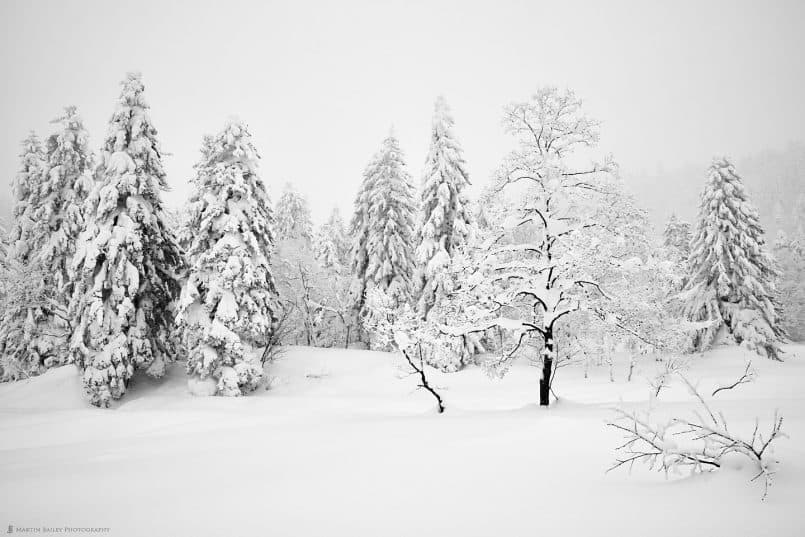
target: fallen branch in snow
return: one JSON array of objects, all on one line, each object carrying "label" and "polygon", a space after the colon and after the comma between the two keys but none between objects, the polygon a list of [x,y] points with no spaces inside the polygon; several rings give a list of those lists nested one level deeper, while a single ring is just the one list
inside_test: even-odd
[{"label": "fallen branch in snow", "polygon": [[[651,424],[649,412],[627,412],[621,409],[616,410],[618,417],[606,425],[626,433],[626,442],[615,449],[622,454],[608,471],[627,465],[631,469],[635,462],[644,462],[653,470],[677,473],[681,467],[689,467],[693,474],[721,467],[725,456],[735,453],[747,457],[756,465],[758,473],[751,481],[763,478],[764,488],[762,499],[766,498],[776,470],[777,460],[773,458],[772,442],[787,436],[782,431],[783,418],[776,411],[770,432],[765,436],[759,432],[759,422],[756,418],[751,439],[746,440],[729,431],[727,421],[722,413],[713,411],[695,386],[681,374],[676,372],[706,413],[694,412],[692,419],[672,418],[664,423]],[[742,383],[739,378],[729,389]]]},{"label": "fallen branch in snow", "polygon": [[751,361],[748,361],[744,372],[742,376],[736,381],[730,385],[720,387],[713,391],[711,395],[714,396],[721,391],[726,390],[731,390],[739,385],[749,383],[753,381],[756,377],[756,373],[751,367]]}]

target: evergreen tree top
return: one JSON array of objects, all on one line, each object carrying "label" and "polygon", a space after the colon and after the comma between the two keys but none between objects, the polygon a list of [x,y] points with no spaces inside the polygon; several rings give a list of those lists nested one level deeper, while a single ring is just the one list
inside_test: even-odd
[{"label": "evergreen tree top", "polygon": [[47,162],[48,174],[43,184],[43,193],[47,191],[53,199],[53,203],[59,204],[63,202],[81,204],[88,194],[92,187],[92,181],[89,175],[94,163],[93,155],[88,146],[89,135],[75,106],[69,106],[64,109],[64,114],[50,122],[60,126],[60,130],[49,137],[47,141]]},{"label": "evergreen tree top", "polygon": [[247,178],[258,178],[260,156],[252,141],[252,136],[246,125],[236,118],[229,118],[223,128],[216,136],[204,135],[202,142],[202,158],[195,168],[212,167],[222,165],[235,164],[247,172]]},{"label": "evergreen tree top", "polygon": [[116,108],[109,122],[107,134],[102,147],[102,164],[99,168],[100,173],[107,176],[120,178],[116,185],[121,195],[126,194],[133,194],[145,196],[149,202],[162,206],[157,194],[159,190],[167,190],[166,174],[163,167],[160,145],[157,139],[157,131],[152,123],[149,112],[150,108],[144,96],[144,86],[140,73],[128,73],[121,84],[122,88]]},{"label": "evergreen tree top", "polygon": [[188,254],[192,255],[206,253],[211,244],[226,235],[241,235],[233,244],[243,244],[253,252],[266,252],[273,246],[273,218],[265,185],[259,176],[259,155],[253,144],[248,128],[236,119],[230,119],[217,135],[203,137],[200,161],[195,166],[196,174],[191,181],[195,188],[188,209],[188,227],[193,233]]},{"label": "evergreen tree top", "polygon": [[[765,301],[773,291],[773,279],[776,273],[773,262],[764,247],[765,240],[756,209],[750,203],[742,181],[731,162],[726,157],[716,157],[708,170],[708,177],[701,199],[699,220],[692,246],[691,261],[695,271],[689,285],[703,284],[716,289],[719,297],[730,302]],[[762,311],[766,308],[754,303]]]},{"label": "evergreen tree top", "polygon": [[275,211],[277,236],[283,239],[295,239],[299,238],[312,240],[313,235],[311,215],[307,200],[302,194],[295,190],[291,183],[286,183],[282,194],[277,202]]},{"label": "evergreen tree top", "polygon": [[22,141],[21,166],[12,183],[12,190],[14,201],[12,226],[8,236],[10,251],[13,257],[22,261],[26,260],[34,247],[32,243],[36,225],[35,213],[40,203],[41,190],[45,165],[45,153],[41,141],[35,132],[31,131],[27,137]]},{"label": "evergreen tree top", "polygon": [[[15,200],[19,201],[27,199],[32,195],[38,195],[39,185],[41,181],[41,175],[45,162],[45,151],[41,141],[38,136],[34,131],[30,131],[29,135],[21,142],[22,151],[19,155],[21,159],[21,167],[17,174],[13,183],[13,191]],[[16,206],[13,214],[16,219],[20,214]]]},{"label": "evergreen tree top", "polygon": [[59,125],[60,130],[49,137],[47,141],[47,147],[48,163],[52,166],[60,166],[60,173],[73,173],[80,174],[92,167],[92,153],[88,148],[89,135],[84,125],[83,120],[75,106],[66,106],[63,114],[50,122]]}]

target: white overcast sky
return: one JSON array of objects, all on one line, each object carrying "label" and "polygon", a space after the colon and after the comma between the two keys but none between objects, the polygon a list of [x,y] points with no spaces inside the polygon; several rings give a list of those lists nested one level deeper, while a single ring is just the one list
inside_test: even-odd
[{"label": "white overcast sky", "polygon": [[805,1],[699,2],[434,1],[242,2],[234,0],[179,2],[155,1],[1,1],[2,47],[0,54],[0,174],[5,177],[0,199],[8,202],[11,181],[18,166],[19,142],[31,128],[44,136],[52,127],[48,122],[67,104],[77,104],[85,118],[94,151],[99,147],[124,74],[132,69],[142,71],[153,118],[164,150],[173,154],[165,161],[173,191],[165,195],[169,206],[179,206],[189,194],[188,182],[203,134],[217,131],[231,114],[248,122],[262,156],[263,176],[275,197],[287,180],[309,197],[316,221],[323,219],[334,204],[349,212],[364,166],[393,124],[405,152],[410,172],[418,183],[427,148],[433,100],[440,93],[450,102],[473,182],[485,183],[509,145],[499,126],[502,105],[525,98],[540,85],[570,87],[585,100],[587,111],[603,121],[602,148],[614,154],[625,175],[639,177],[641,171],[700,163],[704,169],[714,152],[739,157],[805,139]]}]

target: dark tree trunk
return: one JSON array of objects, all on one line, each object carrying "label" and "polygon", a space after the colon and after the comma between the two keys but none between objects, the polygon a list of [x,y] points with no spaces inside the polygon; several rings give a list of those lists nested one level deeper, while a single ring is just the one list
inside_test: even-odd
[{"label": "dark tree trunk", "polygon": [[549,406],[553,361],[553,341],[552,328],[547,328],[544,334],[544,349],[542,373],[540,381],[540,391],[539,395],[540,401],[540,406]]}]

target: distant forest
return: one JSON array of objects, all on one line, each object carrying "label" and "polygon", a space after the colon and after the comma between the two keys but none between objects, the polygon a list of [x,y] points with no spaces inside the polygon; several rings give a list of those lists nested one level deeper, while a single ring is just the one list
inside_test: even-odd
[{"label": "distant forest", "polygon": [[[778,230],[792,232],[792,212],[797,199],[805,196],[805,144],[793,143],[781,150],[766,150],[748,158],[742,158],[735,161],[736,170],[746,185],[751,200],[758,210],[768,241],[772,242]],[[673,170],[664,170],[639,176],[625,173],[627,183],[649,215],[657,233],[661,233],[668,218],[673,212],[681,219],[694,223],[698,212],[700,194],[704,184],[709,161],[696,166],[689,166]]]}]

